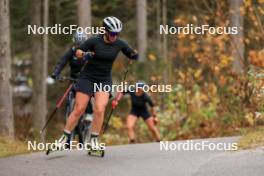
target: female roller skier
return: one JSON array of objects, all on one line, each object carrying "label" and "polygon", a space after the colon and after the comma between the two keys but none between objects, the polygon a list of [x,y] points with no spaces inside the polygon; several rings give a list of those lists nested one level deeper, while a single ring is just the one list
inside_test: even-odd
[{"label": "female roller skier", "polygon": [[70,136],[72,130],[73,130],[82,114],[84,113],[87,105],[89,101],[92,96],[94,97],[94,109],[93,114],[94,118],[93,120],[91,134],[89,142],[93,150],[100,149],[98,138],[103,123],[104,117],[105,109],[109,99],[110,92],[100,91],[93,89],[95,88],[94,84],[105,86],[112,86],[112,81],[111,72],[113,63],[117,56],[120,51],[124,54],[130,59],[136,60],[138,56],[137,52],[128,46],[128,44],[123,40],[119,38],[119,34],[122,29],[122,24],[120,20],[115,17],[111,16],[103,19],[103,25],[105,28],[105,34],[92,37],[87,40],[77,48],[75,53],[76,57],[81,58],[85,55],[85,52],[89,51],[94,53],[93,57],[89,60],[86,66],[80,76],[76,84],[75,91],[76,89],[76,101],[75,106],[73,111],[70,115],[65,126],[63,134],[59,140],[57,146],[56,150],[61,150],[61,148],[66,142]]},{"label": "female roller skier", "polygon": [[[128,132],[128,135],[130,143],[134,143],[135,141],[135,134],[134,130],[135,124],[138,118],[142,117],[146,124],[147,124],[148,128],[152,133],[155,140],[155,141],[159,142],[160,140],[160,135],[156,125],[158,122],[154,104],[152,100],[149,95],[145,92],[143,88],[145,84],[143,83],[145,82],[137,82],[136,85],[136,89],[132,91],[126,91],[123,93],[118,93],[117,98],[112,101],[112,107],[116,107],[121,98],[122,98],[123,94],[129,94],[131,99],[131,110],[129,114],[126,119],[126,124]],[[151,107],[151,113],[148,111],[147,104]]]}]

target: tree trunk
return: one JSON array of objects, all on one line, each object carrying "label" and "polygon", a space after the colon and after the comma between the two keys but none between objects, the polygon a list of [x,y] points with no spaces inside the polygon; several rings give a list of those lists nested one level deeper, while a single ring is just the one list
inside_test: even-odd
[{"label": "tree trunk", "polygon": [[79,26],[84,28],[90,26],[91,26],[91,0],[78,0],[78,5],[77,3],[78,9],[78,20]]},{"label": "tree trunk", "polygon": [[[32,36],[32,44],[31,48],[32,54],[32,67],[33,89],[32,107],[33,125],[33,129],[38,132],[42,127],[45,122],[46,114],[46,72],[45,68],[46,62],[44,58],[43,59],[42,46],[42,37],[39,35],[36,35]],[[41,0],[33,0],[31,1],[32,9],[31,7],[32,11],[31,21],[32,25],[42,26],[41,25]]]},{"label": "tree trunk", "polygon": [[[42,121],[43,124],[41,125],[44,125],[46,117],[47,112],[46,101],[47,97],[47,90],[46,81],[45,81],[48,75],[47,70],[48,72],[48,50],[49,52],[48,43],[48,34],[44,34],[43,45],[43,79],[44,83],[43,92],[43,101],[45,101],[45,109],[43,110],[46,110],[44,113],[45,113],[44,121]],[[44,13],[43,17],[44,27],[48,27],[49,21],[49,0],[44,0],[43,4],[44,8]],[[46,131],[44,131],[43,135],[40,137],[42,137],[42,141],[44,141],[46,133]]]},{"label": "tree trunk", "polygon": [[[156,5],[157,15],[156,19],[157,17],[156,21],[157,19],[157,29],[159,29],[161,24],[161,4],[160,0],[157,0]],[[161,36],[159,30],[157,30],[157,46],[158,56],[160,56],[161,52]]]},{"label": "tree trunk", "polygon": [[[168,64],[167,53],[168,52],[167,47],[167,35],[163,33],[162,36],[162,51],[161,49],[162,53],[162,58],[164,62],[163,75],[163,83],[164,85],[168,83],[169,77],[169,69],[170,65]],[[167,0],[161,0],[160,6],[161,4],[162,8],[162,24],[163,26],[167,25]],[[165,104],[166,94],[163,93],[162,96],[161,105],[161,109],[164,110],[165,108]]]},{"label": "tree trunk", "polygon": [[9,137],[9,138],[13,140],[14,138],[14,124],[13,109],[12,94],[12,90],[10,82],[11,74],[11,61],[10,40],[10,25],[9,4],[9,0],[1,0],[0,3],[0,135]]},{"label": "tree trunk", "polygon": [[138,40],[137,38],[138,43],[139,55],[139,61],[145,61],[146,59],[147,40],[147,14],[146,10],[147,10],[146,0],[137,0],[137,34]]},{"label": "tree trunk", "polygon": [[235,73],[243,73],[244,54],[245,50],[244,41],[243,42],[244,36],[244,29],[243,27],[244,23],[244,19],[243,15],[240,10],[242,9],[243,5],[243,0],[229,0],[230,6],[231,15],[230,16],[230,26],[233,27],[238,27],[238,34],[232,35],[231,37],[233,49],[232,48],[233,64],[233,69]]},{"label": "tree trunk", "polygon": [[[169,70],[168,70],[170,66],[168,62],[167,55],[167,36],[164,32],[163,34],[163,38],[162,49],[163,58],[164,60],[165,66],[163,74],[164,83],[167,84],[168,82]],[[162,0],[162,22],[163,26],[167,25],[167,0]]]}]

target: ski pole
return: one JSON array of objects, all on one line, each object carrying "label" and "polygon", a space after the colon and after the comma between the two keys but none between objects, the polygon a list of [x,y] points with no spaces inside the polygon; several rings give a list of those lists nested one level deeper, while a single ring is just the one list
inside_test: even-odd
[{"label": "ski pole", "polygon": [[[113,112],[115,108],[113,107],[112,106],[110,113],[107,118],[106,121],[106,122],[103,127],[101,133],[102,134],[104,134],[106,131],[108,127],[109,122],[111,118]],[[130,66],[132,62],[130,61],[124,76],[123,81],[123,83],[126,79],[129,69]]]},{"label": "ski pole", "polygon": [[68,87],[66,91],[61,98],[57,101],[56,106],[55,108],[51,114],[43,127],[40,132],[40,134],[42,134],[44,130],[45,130],[51,119],[52,119],[56,112],[61,106],[68,94],[72,88],[74,83],[71,83],[69,87]]},{"label": "ski pole", "polygon": [[[70,85],[64,94],[59,100],[56,104],[56,106],[52,113],[51,114],[43,127],[40,132],[41,135],[46,128],[50,121],[53,117],[57,111],[61,106],[68,94],[72,88],[74,84],[75,83],[71,83]],[[89,59],[88,59],[86,60],[85,61],[85,62],[80,71],[78,74],[79,76],[82,71],[83,71],[87,64]],[[73,79],[66,78],[62,78],[62,80],[65,79],[69,79],[67,80],[73,81]],[[87,54],[90,54],[90,52],[87,52],[85,56],[84,57],[88,56]]]}]

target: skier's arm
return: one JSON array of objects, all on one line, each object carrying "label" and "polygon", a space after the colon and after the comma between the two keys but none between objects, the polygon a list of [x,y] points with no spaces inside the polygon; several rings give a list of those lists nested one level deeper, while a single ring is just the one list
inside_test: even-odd
[{"label": "skier's arm", "polygon": [[155,125],[159,123],[159,122],[156,111],[156,107],[154,106],[152,107],[151,108],[151,113],[153,117],[154,121],[154,123]]},{"label": "skier's arm", "polygon": [[154,105],[152,108],[151,106],[151,113],[154,118],[158,117],[157,116],[156,109]]},{"label": "skier's arm", "polygon": [[61,58],[55,67],[55,68],[52,74],[52,78],[55,78],[59,75],[66,65],[74,55],[74,53],[72,49],[69,49]]},{"label": "skier's arm", "polygon": [[130,47],[128,45],[126,42],[122,41],[122,50],[123,54],[125,54],[129,59],[136,60],[138,59],[138,54],[136,50],[134,50]]},{"label": "skier's arm", "polygon": [[146,94],[146,100],[147,102],[151,108],[151,113],[154,118],[158,117],[157,116],[156,109],[154,104],[152,100],[149,95]]},{"label": "skier's arm", "polygon": [[154,121],[154,124],[158,124],[159,120],[158,120],[155,106],[152,100],[149,95],[146,94],[147,102],[150,106],[151,108],[151,113],[153,117]]},{"label": "skier's arm", "polygon": [[83,58],[86,53],[86,52],[91,51],[92,51],[94,44],[96,41],[97,40],[93,37],[90,38],[83,43],[78,47],[75,49],[75,56],[78,58]]}]

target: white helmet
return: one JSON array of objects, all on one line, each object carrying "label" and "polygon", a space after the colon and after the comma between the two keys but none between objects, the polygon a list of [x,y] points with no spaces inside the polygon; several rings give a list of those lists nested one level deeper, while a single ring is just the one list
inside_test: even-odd
[{"label": "white helmet", "polygon": [[73,35],[73,38],[72,39],[74,43],[79,45],[83,43],[83,42],[87,40],[88,37],[87,36],[84,32],[77,32],[79,31],[75,32]]},{"label": "white helmet", "polygon": [[112,17],[108,17],[104,18],[103,23],[103,28],[104,26],[106,30],[112,32],[118,33],[121,32],[122,28],[122,23],[118,18],[111,16]]}]

